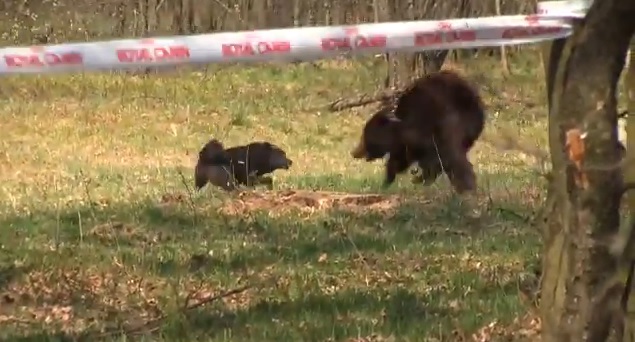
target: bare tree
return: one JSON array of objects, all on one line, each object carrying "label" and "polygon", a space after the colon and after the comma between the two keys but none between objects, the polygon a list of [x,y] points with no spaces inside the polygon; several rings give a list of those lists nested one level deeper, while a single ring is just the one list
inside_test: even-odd
[{"label": "bare tree", "polygon": [[630,40],[635,30],[635,2],[631,0],[601,0],[593,3],[585,19],[576,24],[574,35],[567,41],[556,41],[547,57],[550,122],[550,145],[553,169],[553,180],[549,190],[553,205],[544,230],[545,244],[541,289],[541,309],[544,341],[605,341],[614,333],[618,340],[633,341],[633,336],[622,336],[624,324],[624,298],[629,298],[630,290],[623,275],[630,273],[630,262],[623,262],[623,256],[615,257],[610,250],[611,243],[619,234],[619,209],[624,189],[619,163],[622,155],[617,138],[617,109],[616,88]]}]

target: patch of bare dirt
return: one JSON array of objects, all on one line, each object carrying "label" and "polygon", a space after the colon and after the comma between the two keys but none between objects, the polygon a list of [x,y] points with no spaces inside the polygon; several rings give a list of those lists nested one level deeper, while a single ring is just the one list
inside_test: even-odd
[{"label": "patch of bare dirt", "polygon": [[298,211],[309,214],[334,209],[360,213],[375,212],[391,215],[399,204],[399,198],[394,195],[360,194],[314,191],[303,191],[287,190],[289,191],[246,192],[240,193],[235,200],[227,202],[220,210],[223,214],[232,215],[239,215],[256,210],[267,210],[273,216],[278,216],[291,211]]}]

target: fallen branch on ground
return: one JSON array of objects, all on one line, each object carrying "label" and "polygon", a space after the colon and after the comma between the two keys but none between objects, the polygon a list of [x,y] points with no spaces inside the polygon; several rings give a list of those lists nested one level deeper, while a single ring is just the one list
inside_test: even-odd
[{"label": "fallen branch on ground", "polygon": [[377,102],[382,102],[387,101],[393,98],[399,94],[402,90],[384,90],[374,94],[374,95],[363,94],[354,98],[340,98],[334,101],[327,106],[328,110],[334,112],[341,111],[347,109],[364,106],[370,104]]}]

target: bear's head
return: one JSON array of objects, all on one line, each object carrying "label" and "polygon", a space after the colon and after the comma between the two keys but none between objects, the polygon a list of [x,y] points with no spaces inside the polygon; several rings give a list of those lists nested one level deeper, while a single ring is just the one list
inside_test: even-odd
[{"label": "bear's head", "polygon": [[365,125],[358,144],[351,152],[351,156],[356,159],[360,159],[364,158],[367,162],[382,158],[389,153],[394,141],[397,126],[401,121],[393,115],[391,107],[383,107],[368,120]]}]

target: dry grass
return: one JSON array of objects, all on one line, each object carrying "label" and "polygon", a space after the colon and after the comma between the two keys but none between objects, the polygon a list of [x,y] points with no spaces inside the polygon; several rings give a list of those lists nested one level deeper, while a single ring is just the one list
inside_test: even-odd
[{"label": "dry grass", "polygon": [[[519,295],[540,252],[537,230],[527,222],[544,196],[542,180],[532,169],[537,162],[519,153],[502,152],[481,141],[472,153],[484,195],[492,203],[477,230],[461,213],[462,205],[453,195],[445,177],[429,188],[411,185],[406,175],[390,190],[381,192],[382,166],[353,160],[348,156],[371,107],[336,113],[315,109],[340,96],[373,90],[384,71],[369,64],[327,62],[315,67],[310,64],[219,68],[201,72],[144,76],[96,74],[11,77],[0,82],[2,130],[0,156],[0,216],[0,335],[8,341],[60,341],[82,336],[88,340],[124,341],[128,338],[173,341],[448,341],[501,331],[518,317],[522,323],[528,308]],[[265,138],[283,147],[294,161],[293,169],[275,174],[274,192],[246,193],[234,198],[211,188],[192,194],[193,167],[198,150],[213,135],[229,146]],[[491,70],[498,70],[497,60],[479,60],[459,67],[482,85],[490,110],[487,129],[494,133],[504,127],[531,144],[546,147],[543,76],[536,58],[514,60],[514,76],[506,79]],[[215,295],[246,284],[252,288],[212,301]]]}]

